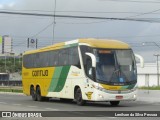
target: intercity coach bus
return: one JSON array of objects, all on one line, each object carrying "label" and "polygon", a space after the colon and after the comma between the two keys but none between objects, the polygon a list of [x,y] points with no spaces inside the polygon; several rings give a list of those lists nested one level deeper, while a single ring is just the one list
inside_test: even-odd
[{"label": "intercity coach bus", "polygon": [[103,101],[110,102],[111,105],[119,105],[120,101],[131,100],[136,100],[137,96],[136,94],[137,82],[137,71],[135,57],[136,56],[140,58],[141,64],[143,67],[143,58],[138,55],[135,55],[129,45],[123,42],[115,40],[86,39],[78,39],[74,40],[60,43],[39,49],[25,52],[23,55],[23,65],[22,74],[23,92],[27,95],[31,95],[34,101],[41,101],[45,99],[53,97],[58,98],[62,100],[75,100],[78,105],[83,105],[87,101]]}]

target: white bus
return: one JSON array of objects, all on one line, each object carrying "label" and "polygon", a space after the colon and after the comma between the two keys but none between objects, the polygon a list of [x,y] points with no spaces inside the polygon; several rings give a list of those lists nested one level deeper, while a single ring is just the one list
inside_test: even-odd
[{"label": "white bus", "polygon": [[[47,98],[54,97],[60,98],[62,100],[71,100],[75,99],[78,105],[83,105],[87,101],[104,101],[109,102],[113,105],[118,105],[120,101],[131,100],[136,100],[137,96],[136,90],[137,88],[137,70],[136,65],[135,56],[132,50],[128,44],[119,41],[113,40],[84,39],[75,40],[61,43],[39,49],[26,52],[23,56],[22,83],[23,81],[23,92],[27,95],[31,95],[33,100],[37,100],[40,101]],[[143,59],[137,55],[140,59],[143,66]]]}]

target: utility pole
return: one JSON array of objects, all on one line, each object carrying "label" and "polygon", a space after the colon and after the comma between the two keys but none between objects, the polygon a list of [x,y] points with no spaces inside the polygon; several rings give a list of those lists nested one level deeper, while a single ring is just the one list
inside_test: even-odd
[{"label": "utility pole", "polygon": [[5,54],[5,73],[7,69],[6,66],[6,52]]},{"label": "utility pole", "polygon": [[[155,57],[156,55],[157,61],[157,85],[158,87],[160,83],[159,78],[159,61],[158,63],[160,54],[154,54]],[[153,44],[159,48],[160,50],[160,45],[155,42],[145,42],[143,43],[142,44],[142,45],[149,44]]]},{"label": "utility pole", "polygon": [[55,1],[54,4],[54,8],[53,19],[54,17],[53,22],[53,37],[52,44],[53,46],[55,35],[55,31],[56,19],[56,0],[53,1]]},{"label": "utility pole", "polygon": [[159,87],[159,61],[158,63],[160,54],[154,54],[155,57],[156,55],[157,61],[157,83]]}]

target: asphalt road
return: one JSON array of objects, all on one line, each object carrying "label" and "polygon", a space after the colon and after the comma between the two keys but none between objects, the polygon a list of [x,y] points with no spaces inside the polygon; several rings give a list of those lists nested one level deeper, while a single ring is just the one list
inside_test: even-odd
[{"label": "asphalt road", "polygon": [[[63,102],[58,99],[52,99],[48,101],[41,102],[33,101],[32,100],[30,96],[21,95],[13,94],[4,94],[0,93],[0,111],[69,111],[75,112],[75,115],[80,116],[78,117],[83,116],[83,112],[81,114],[81,111],[123,111],[160,111],[160,103],[158,102],[152,102],[134,101],[129,101],[121,102],[119,106],[115,107],[111,106],[110,103],[104,102],[96,102],[98,103],[90,102],[88,103],[84,106],[77,106],[75,102]],[[91,118],[78,118],[77,116],[76,120],[81,119],[79,120],[86,119],[90,120],[99,119],[105,120],[108,119],[116,119],[117,117],[102,117],[101,114],[96,114],[96,116],[97,117]],[[64,118],[62,117],[69,113],[61,112],[60,112],[60,116],[57,118],[56,116],[56,120],[60,120]],[[134,117],[130,118],[125,117],[125,118],[118,117],[118,118],[123,120],[126,119],[126,120],[131,119],[137,119],[137,117],[135,118]],[[71,118],[66,118],[66,120],[68,119],[70,120],[74,119],[73,117]],[[138,118],[139,119],[145,119],[143,120],[147,119],[143,117]],[[157,119],[159,118],[154,118],[152,117],[152,119]],[[6,118],[0,118],[1,119],[8,119]],[[147,118],[149,119],[151,119],[151,118]],[[95,115],[94,113],[91,114],[93,114]]]}]

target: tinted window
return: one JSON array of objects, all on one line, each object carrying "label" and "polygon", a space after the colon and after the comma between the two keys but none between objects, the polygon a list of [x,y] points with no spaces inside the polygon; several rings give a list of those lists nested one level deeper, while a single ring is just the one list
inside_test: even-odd
[{"label": "tinted window", "polygon": [[68,53],[69,49],[63,49],[59,51],[59,65],[61,66],[65,65],[69,65],[68,57]]},{"label": "tinted window", "polygon": [[53,51],[54,50],[50,51],[44,52],[32,54],[26,55],[23,56],[23,63],[24,67],[28,68],[32,68],[47,67],[58,66],[73,65],[79,67],[80,67],[80,63],[79,58],[78,49],[77,47],[73,47],[71,48],[67,48],[59,50]]},{"label": "tinted window", "polygon": [[49,66],[58,66],[58,64],[59,56],[58,51],[49,51]]},{"label": "tinted window", "polygon": [[35,67],[42,67],[49,66],[49,52],[44,52],[42,53],[38,53],[39,55],[39,61],[37,56],[35,59],[37,60],[38,65]]},{"label": "tinted window", "polygon": [[72,47],[74,48],[70,48],[69,51],[69,65],[74,65],[78,67],[80,66],[79,56],[77,47]]}]

